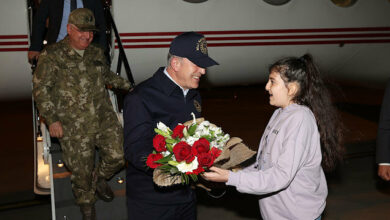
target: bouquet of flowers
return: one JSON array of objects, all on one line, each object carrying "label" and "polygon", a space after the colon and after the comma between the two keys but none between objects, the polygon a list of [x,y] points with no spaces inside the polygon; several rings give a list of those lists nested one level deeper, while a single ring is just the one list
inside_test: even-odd
[{"label": "bouquet of flowers", "polygon": [[147,158],[146,162],[147,166],[154,169],[154,181],[157,185],[164,186],[180,183],[188,184],[191,178],[195,183],[198,179],[197,175],[203,172],[208,168],[212,166],[216,158],[220,156],[226,143],[230,138],[229,134],[225,134],[220,127],[218,127],[205,120],[196,120],[192,112],[193,119],[191,123],[179,124],[172,130],[160,121],[154,131],[157,133],[153,140],[154,151]]}]

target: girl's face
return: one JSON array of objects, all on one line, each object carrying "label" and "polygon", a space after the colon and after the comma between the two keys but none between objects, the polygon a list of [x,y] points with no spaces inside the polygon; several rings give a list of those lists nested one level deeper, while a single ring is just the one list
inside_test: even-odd
[{"label": "girl's face", "polygon": [[284,108],[293,103],[292,99],[291,92],[286,86],[279,73],[275,71],[271,71],[268,82],[267,83],[265,88],[268,92],[270,96],[270,105],[272,105],[278,107]]}]

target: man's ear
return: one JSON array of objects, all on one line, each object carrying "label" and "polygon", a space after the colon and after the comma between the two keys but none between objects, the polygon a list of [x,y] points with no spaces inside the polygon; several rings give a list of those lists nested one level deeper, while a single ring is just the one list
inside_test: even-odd
[{"label": "man's ear", "polygon": [[298,92],[299,90],[299,86],[297,82],[290,82],[287,87],[288,89],[288,94],[290,97],[294,97]]},{"label": "man's ear", "polygon": [[67,30],[68,36],[70,34],[72,30],[71,29],[71,25],[69,24],[67,24]]},{"label": "man's ear", "polygon": [[180,58],[176,57],[173,57],[170,62],[170,65],[175,72],[176,72],[180,69],[181,63],[181,62]]}]

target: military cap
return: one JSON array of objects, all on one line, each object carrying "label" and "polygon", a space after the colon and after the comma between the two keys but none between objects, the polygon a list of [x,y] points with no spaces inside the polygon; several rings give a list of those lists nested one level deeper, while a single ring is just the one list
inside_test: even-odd
[{"label": "military cap", "polygon": [[98,30],[95,25],[95,19],[92,11],[86,8],[79,8],[72,11],[69,16],[68,23],[68,24],[72,24],[76,26],[80,31],[98,31]]}]

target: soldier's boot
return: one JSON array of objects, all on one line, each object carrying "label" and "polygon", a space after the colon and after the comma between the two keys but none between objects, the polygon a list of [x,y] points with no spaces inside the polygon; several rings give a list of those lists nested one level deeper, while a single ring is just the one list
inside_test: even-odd
[{"label": "soldier's boot", "polygon": [[109,202],[113,200],[114,198],[114,194],[111,188],[108,184],[104,178],[97,178],[96,186],[96,190],[98,197],[102,200],[106,202]]},{"label": "soldier's boot", "polygon": [[81,208],[80,209],[82,214],[82,219],[85,220],[96,220],[96,213],[95,206],[93,205],[83,205],[79,207]]}]

